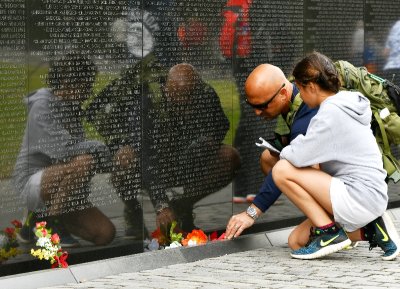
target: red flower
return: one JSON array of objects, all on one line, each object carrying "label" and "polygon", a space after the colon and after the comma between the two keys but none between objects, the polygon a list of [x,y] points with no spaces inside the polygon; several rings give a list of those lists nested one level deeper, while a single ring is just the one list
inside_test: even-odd
[{"label": "red flower", "polygon": [[187,235],[186,239],[183,240],[182,243],[183,246],[188,246],[189,241],[195,241],[197,245],[207,243],[208,238],[202,230],[192,230],[192,232]]},{"label": "red flower", "polygon": [[59,244],[60,242],[60,238],[58,234],[56,233],[52,235],[51,238],[51,242],[54,244]]},{"label": "red flower", "polygon": [[8,227],[4,229],[5,234],[10,238],[14,238],[13,237],[15,231],[15,228],[12,228]]},{"label": "red flower", "polygon": [[54,257],[55,261],[56,262],[52,264],[51,268],[67,268],[68,266],[68,262],[67,264],[66,260],[68,256],[68,253],[66,252],[64,252],[60,255],[62,256],[56,256]]},{"label": "red flower", "polygon": [[42,231],[42,236],[45,237],[47,236],[47,232],[46,228],[43,228]]},{"label": "red flower", "polygon": [[39,229],[44,228],[46,225],[47,224],[46,221],[41,221],[43,222],[37,222],[36,224],[36,228]]},{"label": "red flower", "polygon": [[212,241],[216,241],[223,240],[225,239],[225,233],[221,234],[218,238],[218,235],[216,231],[215,231],[210,234],[210,238],[208,238]]},{"label": "red flower", "polygon": [[18,220],[14,220],[10,223],[12,224],[17,228],[22,228],[22,223]]},{"label": "red flower", "polygon": [[225,238],[225,232],[222,234],[221,235],[217,240],[224,240]]},{"label": "red flower", "polygon": [[212,241],[217,240],[218,239],[218,235],[217,231],[215,231],[210,234],[210,238],[208,238]]},{"label": "red flower", "polygon": [[167,237],[164,235],[160,228],[157,228],[156,230],[151,233],[152,238],[157,239],[159,244],[162,245],[166,245],[168,241]]}]

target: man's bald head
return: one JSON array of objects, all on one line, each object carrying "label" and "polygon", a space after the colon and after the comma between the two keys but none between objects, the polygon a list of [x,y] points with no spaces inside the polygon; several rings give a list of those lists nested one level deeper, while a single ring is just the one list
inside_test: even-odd
[{"label": "man's bald head", "polygon": [[281,85],[287,81],[285,76],[282,70],[274,65],[268,64],[261,64],[254,69],[250,74],[247,79],[245,83],[245,90],[248,97],[252,98],[263,95],[272,95]]},{"label": "man's bald head", "polygon": [[200,81],[200,76],[199,74],[192,65],[185,63],[181,63],[183,64],[178,64],[172,67],[169,71],[165,87],[169,97],[173,101],[178,101],[187,100],[190,96],[190,94],[194,91],[196,86]]},{"label": "man's bald head", "polygon": [[256,114],[268,119],[272,119],[283,113],[287,113],[290,107],[290,100],[293,90],[293,85],[289,82],[281,69],[271,64],[261,64],[252,71],[245,82],[245,90],[248,102],[253,106]]}]

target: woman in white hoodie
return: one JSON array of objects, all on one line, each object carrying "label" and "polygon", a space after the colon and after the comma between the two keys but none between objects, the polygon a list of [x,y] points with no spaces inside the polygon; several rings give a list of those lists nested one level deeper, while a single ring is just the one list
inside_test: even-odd
[{"label": "woman in white hoodie", "polygon": [[291,256],[300,259],[314,259],[340,250],[350,245],[352,241],[369,240],[371,247],[378,246],[384,251],[383,260],[395,259],[400,250],[399,237],[388,215],[384,214],[388,203],[386,173],[383,168],[381,154],[371,130],[370,125],[372,115],[369,100],[358,92],[339,91],[340,84],[337,72],[331,60],[320,53],[313,52],[300,61],[294,68],[293,75],[304,102],[311,107],[321,106],[319,111],[311,121],[306,135],[300,135],[282,150],[279,161],[273,170],[274,181],[281,190],[308,218],[295,228],[289,237],[289,245],[292,249]]}]

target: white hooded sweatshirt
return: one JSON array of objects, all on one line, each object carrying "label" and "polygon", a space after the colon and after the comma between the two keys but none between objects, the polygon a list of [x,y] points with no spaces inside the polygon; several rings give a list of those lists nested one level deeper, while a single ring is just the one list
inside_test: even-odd
[{"label": "white hooded sweatshirt", "polygon": [[[305,167],[320,163],[321,170],[342,181],[345,185],[348,192],[347,196],[333,195],[336,193],[331,191],[331,199],[336,222],[349,223],[354,230],[374,220],[358,220],[363,214],[356,213],[361,211],[368,212],[369,218],[381,216],[386,209],[388,201],[386,178],[386,172],[383,168],[382,157],[374,136],[370,127],[372,114],[369,100],[358,92],[342,91],[328,98],[321,104],[318,112],[311,121],[306,135],[300,135],[281,151],[280,158],[285,159],[297,167]],[[346,218],[342,219],[345,212]]]}]

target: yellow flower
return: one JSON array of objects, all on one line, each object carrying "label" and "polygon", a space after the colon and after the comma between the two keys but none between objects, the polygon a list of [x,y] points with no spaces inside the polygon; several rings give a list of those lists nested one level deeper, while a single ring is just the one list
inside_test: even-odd
[{"label": "yellow flower", "polygon": [[38,257],[41,261],[44,257],[44,253],[41,249],[35,250],[31,249],[31,254],[36,257]]}]

